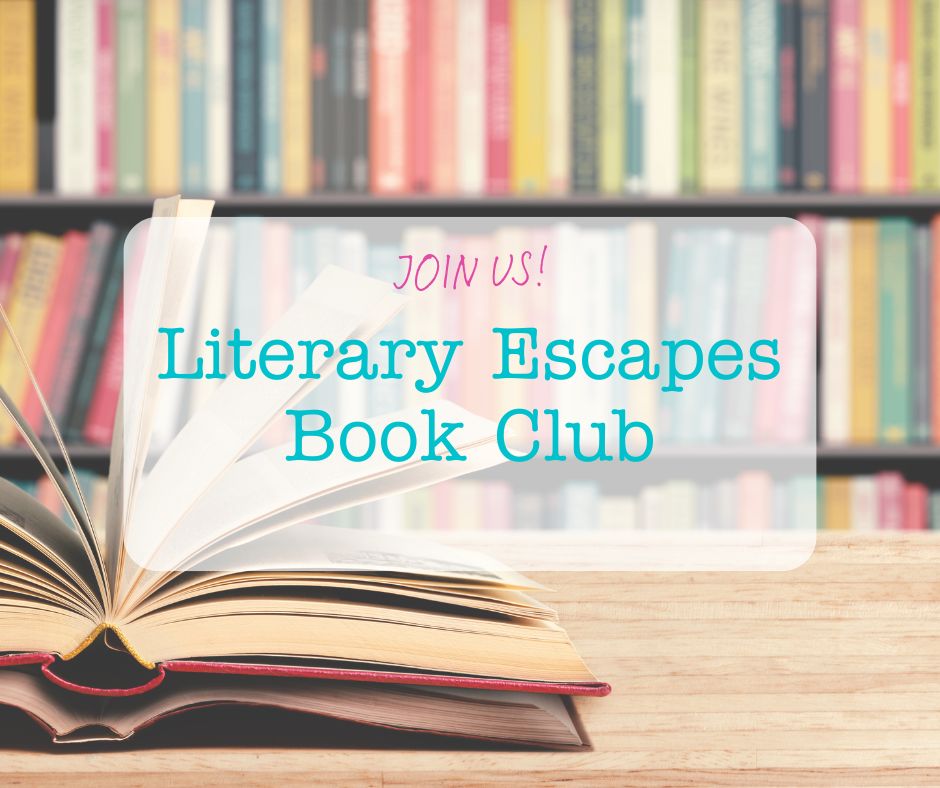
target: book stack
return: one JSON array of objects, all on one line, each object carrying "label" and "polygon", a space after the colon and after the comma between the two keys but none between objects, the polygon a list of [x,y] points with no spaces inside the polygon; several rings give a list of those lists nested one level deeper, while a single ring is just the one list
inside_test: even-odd
[{"label": "book stack", "polygon": [[940,232],[940,219],[926,225],[895,217],[882,219],[829,219],[812,224],[817,236],[821,270],[821,301],[820,438],[823,443],[834,445],[940,443]]},{"label": "book stack", "polygon": [[940,490],[929,490],[925,484],[906,481],[900,473],[885,471],[874,475],[832,476],[821,479],[820,483],[818,524],[820,528],[830,530],[855,530],[865,532],[882,530],[900,531],[940,530]]},{"label": "book stack", "polygon": [[32,0],[5,0],[0,11],[4,65],[0,85],[6,119],[0,127],[0,192],[30,192],[41,186],[64,194],[369,192],[384,195],[427,193],[443,195],[662,194],[789,190],[900,194],[940,189],[940,0],[539,0],[161,0],[59,0],[56,19],[55,134],[37,137],[36,58],[49,57],[33,48],[35,14]]}]

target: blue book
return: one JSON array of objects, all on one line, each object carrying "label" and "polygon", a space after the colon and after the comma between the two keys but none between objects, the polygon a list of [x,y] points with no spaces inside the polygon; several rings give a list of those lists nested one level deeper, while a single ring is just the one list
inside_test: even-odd
[{"label": "blue book", "polygon": [[776,189],[778,164],[777,157],[777,16],[774,0],[745,0],[742,7],[743,119],[743,157],[745,190],[772,191]]},{"label": "blue book", "polygon": [[644,128],[646,65],[646,50],[647,42],[645,16],[645,0],[625,0],[626,4],[625,23],[627,28],[625,39],[627,43],[626,101],[626,147],[624,160],[626,164],[626,190],[632,192],[642,191],[644,174],[643,164],[644,156]]},{"label": "blue book", "polygon": [[232,8],[232,160],[233,187],[235,191],[257,191],[259,187],[259,62],[260,58],[259,43],[260,9],[257,0],[234,0]]},{"label": "blue book", "polygon": [[271,0],[262,3],[260,61],[261,77],[260,116],[261,160],[261,186],[263,191],[276,193],[280,191],[282,174],[281,153],[281,3]]},{"label": "blue book", "polygon": [[206,163],[206,68],[207,0],[183,0],[182,12],[182,189],[189,194],[204,194],[207,190]]}]

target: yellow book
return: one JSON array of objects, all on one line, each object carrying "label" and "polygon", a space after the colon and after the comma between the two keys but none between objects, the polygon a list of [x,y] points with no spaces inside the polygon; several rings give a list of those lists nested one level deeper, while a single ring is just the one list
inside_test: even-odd
[{"label": "yellow book", "polygon": [[824,525],[826,530],[850,530],[852,526],[851,519],[851,477],[830,477],[825,479],[823,488],[824,502],[823,514],[824,518]]},{"label": "yellow book", "polygon": [[892,30],[891,26],[892,16],[888,0],[864,0],[862,8],[863,42],[863,74],[861,94],[862,112],[861,143],[861,189],[866,192],[887,192],[891,188],[893,143],[891,121],[892,117],[890,79]]},{"label": "yellow book", "polygon": [[851,382],[850,433],[852,444],[873,444],[877,438],[879,419],[878,399],[879,337],[877,250],[877,221],[872,219],[858,219],[851,222],[851,292],[850,296],[851,334],[850,378]]},{"label": "yellow book", "polygon": [[285,194],[304,194],[310,190],[309,180],[311,143],[310,139],[311,117],[310,67],[311,13],[310,0],[283,0],[282,27],[282,113],[281,124],[282,146],[282,189]]},{"label": "yellow book", "polygon": [[36,143],[37,135],[35,105],[35,11],[33,0],[1,0],[0,5],[0,193],[35,191],[37,164]]},{"label": "yellow book", "polygon": [[740,190],[742,182],[742,111],[741,6],[739,0],[710,0],[701,4],[700,29],[701,74],[700,83],[700,178],[702,190],[708,192],[731,192]]},{"label": "yellow book", "polygon": [[[26,238],[22,247],[8,303],[8,316],[16,332],[27,359],[33,364],[42,339],[42,332],[49,303],[52,297],[61,258],[61,239],[41,233],[31,233]],[[8,333],[4,332],[0,340],[0,381],[14,402],[21,408],[24,404],[29,387],[28,377]],[[0,419],[0,446],[13,444],[18,432],[11,418]]]},{"label": "yellow book", "polygon": [[510,11],[512,38],[511,54],[512,92],[510,157],[511,187],[515,193],[542,193],[546,191],[548,178],[545,130],[548,113],[546,68],[547,64],[547,9],[544,0],[512,0]]},{"label": "yellow book", "polygon": [[605,193],[612,194],[620,193],[623,183],[625,139],[624,84],[625,75],[624,4],[619,0],[600,0],[598,26],[599,33],[598,82],[598,126],[599,134],[598,159],[598,171],[600,190]]},{"label": "yellow book", "polygon": [[149,191],[159,196],[179,192],[181,162],[181,98],[179,42],[180,32],[180,0],[160,0],[148,4],[148,104],[147,111],[148,125],[147,134]]}]

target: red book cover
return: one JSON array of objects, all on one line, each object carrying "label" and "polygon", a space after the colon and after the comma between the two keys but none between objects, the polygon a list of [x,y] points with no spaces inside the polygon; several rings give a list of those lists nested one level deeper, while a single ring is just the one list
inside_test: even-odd
[{"label": "red book cover", "polygon": [[492,194],[506,194],[509,190],[510,114],[511,110],[510,79],[510,27],[509,0],[488,0],[487,11],[486,46],[487,53],[486,68],[486,144],[487,166],[486,191]]},{"label": "red book cover", "polygon": [[893,25],[891,87],[893,150],[893,189],[899,193],[906,193],[910,190],[911,176],[911,133],[910,129],[911,89],[910,56],[910,0],[893,0]]},{"label": "red book cover", "polygon": [[905,483],[903,478],[898,472],[883,472],[876,475],[878,507],[878,529],[883,530],[902,530],[904,525],[905,493]]},{"label": "red book cover", "polygon": [[115,174],[114,148],[115,110],[115,49],[114,28],[115,12],[113,0],[97,0],[96,13],[97,44],[95,58],[95,100],[97,173],[96,180],[97,193],[108,194],[114,192]]},{"label": "red book cover", "polygon": [[457,15],[456,0],[436,0],[431,7],[431,54],[432,58],[431,79],[431,146],[432,154],[431,189],[438,194],[454,194],[457,190],[456,149],[456,127],[457,109],[456,94],[458,87],[456,68]]},{"label": "red book cover", "polygon": [[[78,289],[85,271],[88,241],[86,232],[70,231],[64,236],[61,269],[44,323],[41,342],[33,368],[38,385],[44,396],[54,388],[66,337],[72,326],[73,307]],[[32,428],[38,433],[42,431],[45,419],[39,399],[34,389],[30,386],[23,407],[23,415]],[[57,425],[61,430],[66,425]]]},{"label": "red book cover", "polygon": [[431,75],[433,66],[431,55],[431,21],[430,0],[410,0],[410,14],[411,30],[408,69],[408,114],[411,124],[408,140],[409,146],[409,184],[412,192],[429,192],[431,187],[432,153]]},{"label": "red book cover", "polygon": [[10,307],[7,301],[14,277],[22,244],[22,235],[18,233],[10,233],[5,235],[3,239],[2,254],[0,254],[0,303],[6,308]]},{"label": "red book cover", "polygon": [[858,0],[833,0],[831,5],[830,46],[830,179],[833,192],[856,192],[859,186],[859,133],[861,47],[860,12]]},{"label": "red book cover", "polygon": [[904,530],[913,530],[918,531],[927,529],[927,516],[928,492],[925,485],[918,483],[911,483],[906,486],[904,502]]},{"label": "red book cover", "polygon": [[371,5],[370,32],[370,89],[369,93],[370,141],[370,190],[376,194],[400,194],[407,190],[408,169],[407,154],[410,125],[407,121],[408,100],[408,56],[410,48],[409,0],[375,0]]},{"label": "red book cover", "polygon": [[89,444],[103,446],[111,446],[115,416],[123,379],[123,344],[124,300],[123,293],[119,293],[97,379],[83,429],[82,437]]}]

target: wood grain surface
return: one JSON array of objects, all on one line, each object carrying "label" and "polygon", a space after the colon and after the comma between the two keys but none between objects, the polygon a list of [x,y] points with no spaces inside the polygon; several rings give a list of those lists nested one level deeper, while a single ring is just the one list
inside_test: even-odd
[{"label": "wood grain surface", "polygon": [[592,752],[562,753],[491,749],[358,729],[353,726],[248,710],[201,712],[156,727],[120,747],[77,750],[50,747],[22,715],[0,720],[6,741],[0,755],[4,783],[63,785],[152,784],[168,787],[240,782],[248,784],[423,785],[578,783],[597,785],[940,785],[940,538],[936,535],[822,535],[814,557],[798,571],[770,574],[543,574],[535,577],[555,591],[543,597],[557,606],[566,627],[592,669],[615,687],[609,698],[579,700],[577,706],[595,747]]}]

